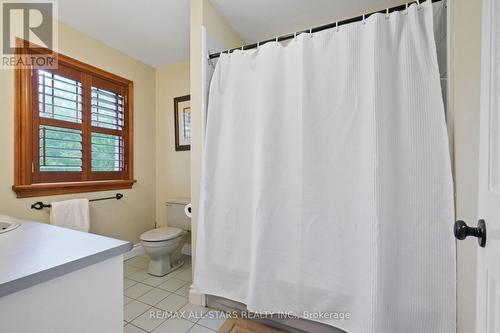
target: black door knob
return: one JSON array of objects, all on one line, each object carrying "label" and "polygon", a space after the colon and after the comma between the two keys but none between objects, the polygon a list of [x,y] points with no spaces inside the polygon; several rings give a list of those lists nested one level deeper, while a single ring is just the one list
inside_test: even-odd
[{"label": "black door knob", "polygon": [[454,233],[455,237],[459,240],[463,240],[469,236],[477,237],[480,247],[485,247],[486,243],[486,225],[484,220],[480,219],[478,223],[477,227],[469,227],[465,222],[460,220],[455,222],[454,229]]}]

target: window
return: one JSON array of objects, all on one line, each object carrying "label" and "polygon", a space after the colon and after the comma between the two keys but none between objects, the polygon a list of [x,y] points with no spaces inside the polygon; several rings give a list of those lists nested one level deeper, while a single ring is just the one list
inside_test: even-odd
[{"label": "window", "polygon": [[[133,186],[132,163],[132,98],[133,82],[59,54],[57,69],[28,69],[16,68],[15,73],[16,84],[15,93],[16,105],[15,116],[16,154],[15,176],[13,190],[21,197],[129,188]],[[27,45],[19,44],[18,49]]]}]

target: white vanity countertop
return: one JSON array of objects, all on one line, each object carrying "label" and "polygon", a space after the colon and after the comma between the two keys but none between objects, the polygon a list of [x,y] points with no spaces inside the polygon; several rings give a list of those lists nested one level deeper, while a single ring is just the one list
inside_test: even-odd
[{"label": "white vanity countertop", "polygon": [[86,233],[42,223],[15,220],[21,225],[13,230],[0,234],[0,297],[25,289],[32,286],[108,259],[122,254],[132,249],[132,243],[89,233]]}]

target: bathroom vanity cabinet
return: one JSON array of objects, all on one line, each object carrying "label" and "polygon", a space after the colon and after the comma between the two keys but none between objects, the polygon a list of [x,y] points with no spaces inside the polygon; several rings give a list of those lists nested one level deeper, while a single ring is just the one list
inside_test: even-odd
[{"label": "bathroom vanity cabinet", "polygon": [[68,333],[98,332],[117,333],[123,332],[123,254],[132,248],[132,243],[41,223],[20,221],[20,226],[10,231],[0,234],[0,333]]}]

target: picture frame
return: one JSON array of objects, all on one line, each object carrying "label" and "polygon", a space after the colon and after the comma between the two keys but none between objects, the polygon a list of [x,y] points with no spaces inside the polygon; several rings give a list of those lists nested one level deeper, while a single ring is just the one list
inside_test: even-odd
[{"label": "picture frame", "polygon": [[175,137],[175,151],[190,151],[191,141],[191,120],[190,99],[190,95],[184,95],[186,96],[174,97],[174,115]]}]

